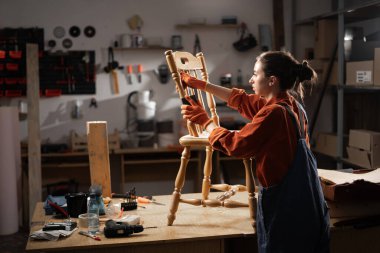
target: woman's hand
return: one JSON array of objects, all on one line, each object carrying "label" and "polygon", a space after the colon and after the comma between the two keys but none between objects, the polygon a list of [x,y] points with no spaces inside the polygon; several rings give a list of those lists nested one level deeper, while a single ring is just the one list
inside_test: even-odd
[{"label": "woman's hand", "polygon": [[204,90],[206,89],[207,82],[198,79],[193,77],[188,74],[184,72],[182,72],[180,73],[181,77],[181,80],[184,87],[184,88],[188,87],[186,86],[197,89]]},{"label": "woman's hand", "polygon": [[198,101],[194,101],[193,99],[188,96],[184,97],[189,101],[190,105],[182,105],[181,108],[181,115],[182,113],[184,119],[190,120],[192,122],[200,125],[205,128],[212,122],[212,119],[210,119],[207,113]]}]

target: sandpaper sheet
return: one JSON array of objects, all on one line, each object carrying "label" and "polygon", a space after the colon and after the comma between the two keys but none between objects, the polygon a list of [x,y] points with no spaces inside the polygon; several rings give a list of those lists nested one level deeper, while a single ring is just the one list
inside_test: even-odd
[{"label": "sandpaper sheet", "polygon": [[323,180],[330,182],[330,183],[340,185],[338,184],[352,183],[358,180],[362,180],[373,183],[380,183],[380,168],[377,169],[367,173],[358,174],[343,172],[335,170],[332,170],[318,169],[318,174],[321,178]]}]

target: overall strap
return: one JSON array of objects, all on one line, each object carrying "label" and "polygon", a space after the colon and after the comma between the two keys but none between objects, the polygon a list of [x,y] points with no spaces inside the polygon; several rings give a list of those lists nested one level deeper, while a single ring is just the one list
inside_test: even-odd
[{"label": "overall strap", "polygon": [[298,124],[296,117],[294,113],[288,105],[284,103],[279,103],[279,105],[280,105],[286,108],[286,109],[290,115],[296,129],[297,140],[301,138],[305,139],[305,132],[303,126],[304,126],[304,122],[301,110],[303,111],[303,110],[302,106],[300,110],[300,104],[299,106],[297,102],[297,105],[299,113],[299,120],[300,124]]},{"label": "overall strap", "polygon": [[308,119],[307,114],[302,104],[296,100],[296,104],[298,108],[299,112],[299,115],[302,110],[304,116],[306,120],[307,125],[308,123]]}]

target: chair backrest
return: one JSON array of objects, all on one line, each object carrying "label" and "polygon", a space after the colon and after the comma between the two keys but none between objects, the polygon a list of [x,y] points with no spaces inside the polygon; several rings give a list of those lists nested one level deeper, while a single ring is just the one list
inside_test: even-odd
[{"label": "chair backrest", "polygon": [[[182,102],[182,104],[186,102],[185,96],[196,97],[197,99],[206,110],[209,111],[211,117],[216,125],[219,126],[219,118],[217,114],[216,109],[215,100],[212,94],[197,89],[193,89],[188,87],[185,90],[181,82],[180,72],[185,72],[190,75],[208,82],[208,74],[205,62],[205,59],[202,52],[196,54],[196,56],[190,53],[178,51],[174,52],[171,49],[165,52],[167,62],[176,86],[177,91]],[[192,123],[188,120],[187,125],[190,135],[198,137],[203,132],[203,128],[200,126]],[[207,104],[204,103],[204,98],[206,98]]]}]

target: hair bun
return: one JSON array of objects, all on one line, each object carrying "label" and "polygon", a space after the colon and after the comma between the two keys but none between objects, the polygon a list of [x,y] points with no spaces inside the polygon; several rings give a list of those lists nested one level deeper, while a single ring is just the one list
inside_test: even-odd
[{"label": "hair bun", "polygon": [[306,80],[311,80],[313,75],[313,71],[309,68],[308,63],[308,62],[304,60],[301,64],[296,64],[294,70],[295,73],[300,82],[302,82]]}]

